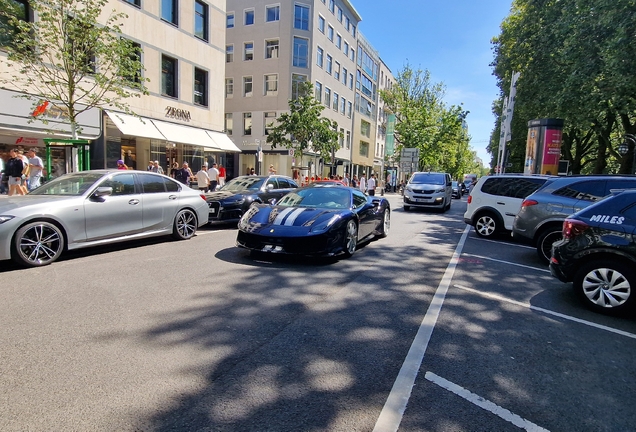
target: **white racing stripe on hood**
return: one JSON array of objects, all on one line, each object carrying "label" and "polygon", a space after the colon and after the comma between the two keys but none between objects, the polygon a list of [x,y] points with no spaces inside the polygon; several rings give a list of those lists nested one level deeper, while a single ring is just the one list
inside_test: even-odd
[{"label": "white racing stripe on hood", "polygon": [[283,220],[288,214],[294,210],[293,208],[287,208],[285,209],[279,213],[273,223],[273,225],[281,225]]},{"label": "white racing stripe on hood", "polygon": [[303,208],[298,208],[300,209],[296,209],[287,219],[284,224],[286,226],[292,226],[294,223],[296,219],[305,209]]}]

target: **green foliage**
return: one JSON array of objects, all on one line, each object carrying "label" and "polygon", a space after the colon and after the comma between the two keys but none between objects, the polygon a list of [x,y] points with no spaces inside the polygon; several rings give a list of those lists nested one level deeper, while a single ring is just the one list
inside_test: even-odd
[{"label": "green foliage", "polygon": [[77,135],[77,116],[88,109],[96,107],[115,107],[130,113],[128,106],[122,100],[146,94],[145,82],[149,81],[141,76],[143,66],[140,60],[140,51],[131,41],[122,37],[121,21],[127,18],[126,14],[112,11],[105,20],[97,21],[107,4],[108,0],[30,0],[29,5],[38,21],[32,22],[23,20],[14,0],[0,0],[0,34],[11,36],[2,40],[7,51],[8,71],[0,79],[0,84],[28,93],[25,97],[37,103],[41,98],[68,113],[75,139]]},{"label": "green foliage", "polygon": [[302,156],[308,152],[312,152],[319,155],[326,161],[330,161],[332,153],[336,151],[339,145],[338,141],[341,135],[337,130],[337,123],[321,116],[324,106],[315,99],[313,85],[309,82],[305,82],[300,85],[298,98],[289,101],[289,113],[283,113],[277,119],[276,123],[271,123],[272,127],[266,141],[271,144],[272,148],[281,147],[294,150],[296,156],[302,161]]},{"label": "green foliage", "polygon": [[448,172],[456,179],[468,172],[474,172],[475,164],[475,154],[469,147],[470,138],[463,124],[468,113],[457,106],[447,106],[443,101],[445,86],[441,83],[431,83],[429,70],[415,70],[408,64],[396,75],[396,81],[392,89],[379,91],[389,111],[396,114],[395,139],[397,144],[394,159],[399,159],[401,148],[420,148],[420,169]]},{"label": "green foliage", "polygon": [[[493,66],[503,95],[508,91],[512,71],[520,71],[512,129],[513,140],[509,146],[516,171],[522,171],[528,120],[548,117],[565,119],[562,157],[570,161],[570,168],[576,173],[630,172],[633,148],[623,157],[616,152],[624,134],[636,132],[636,37],[636,0],[515,0],[510,14],[501,25],[501,33],[493,41],[495,56]],[[490,148],[491,153],[496,154],[498,139],[493,139]]]}]

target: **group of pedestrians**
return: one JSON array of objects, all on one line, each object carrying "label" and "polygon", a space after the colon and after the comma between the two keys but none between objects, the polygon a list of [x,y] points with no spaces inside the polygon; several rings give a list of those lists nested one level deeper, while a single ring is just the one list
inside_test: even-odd
[{"label": "group of pedestrians", "polygon": [[193,174],[187,162],[183,162],[181,169],[175,162],[175,166],[171,172],[171,176],[176,180],[186,185],[190,186],[191,181],[196,180],[198,189],[203,192],[214,191],[225,184],[226,173],[225,168],[214,163],[208,168],[208,164],[204,164],[196,174]]},{"label": "group of pedestrians", "polygon": [[44,168],[42,159],[37,154],[37,149],[33,148],[29,149],[26,154],[21,150],[14,148],[9,151],[9,159],[6,164],[4,172],[7,177],[8,191],[8,196],[17,195],[25,195],[30,191],[40,186]]}]

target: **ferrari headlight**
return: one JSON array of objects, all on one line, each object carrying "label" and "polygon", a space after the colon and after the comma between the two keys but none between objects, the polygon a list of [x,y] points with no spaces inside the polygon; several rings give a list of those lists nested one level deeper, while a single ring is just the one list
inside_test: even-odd
[{"label": "ferrari headlight", "polygon": [[238,224],[238,228],[241,229],[246,229],[249,224],[250,219],[257,213],[258,213],[259,209],[255,206],[251,206],[244,214],[241,218]]},{"label": "ferrari headlight", "polygon": [[323,232],[325,231],[335,223],[341,217],[338,215],[334,215],[329,219],[321,222],[315,225],[310,228],[310,232],[314,233],[319,232]]},{"label": "ferrari headlight", "polygon": [[14,218],[14,216],[6,215],[0,215],[0,224],[4,223]]}]

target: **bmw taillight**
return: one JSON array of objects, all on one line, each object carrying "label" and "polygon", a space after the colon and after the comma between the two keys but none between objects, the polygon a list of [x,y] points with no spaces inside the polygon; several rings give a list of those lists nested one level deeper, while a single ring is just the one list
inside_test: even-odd
[{"label": "bmw taillight", "polygon": [[579,220],[571,219],[566,219],[563,224],[562,234],[564,239],[571,240],[580,235],[588,229],[589,225]]},{"label": "bmw taillight", "polygon": [[526,199],[522,202],[521,207],[527,207],[531,206],[539,204],[538,203],[538,201],[530,199]]},{"label": "bmw taillight", "polygon": [[469,205],[472,201],[472,195],[469,195],[467,199],[467,202]]},{"label": "bmw taillight", "polygon": [[200,196],[204,201],[208,201],[206,199],[206,196],[203,194],[200,194]]}]

